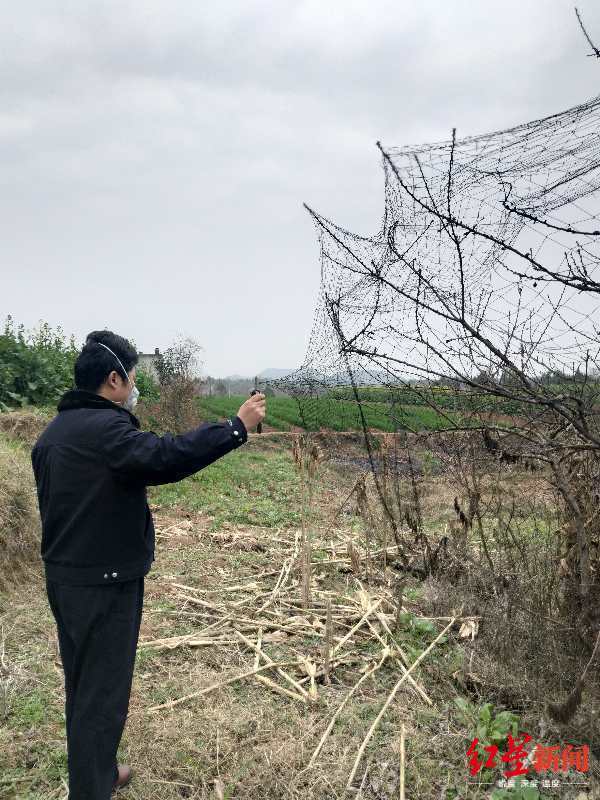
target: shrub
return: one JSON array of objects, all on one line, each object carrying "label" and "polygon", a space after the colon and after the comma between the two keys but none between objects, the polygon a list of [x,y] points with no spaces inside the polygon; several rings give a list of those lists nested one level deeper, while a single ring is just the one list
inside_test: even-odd
[{"label": "shrub", "polygon": [[160,398],[160,388],[158,383],[150,373],[142,368],[136,368],[136,378],[135,383],[140,393],[140,401],[143,401],[147,404],[152,404],[158,402]]},{"label": "shrub", "polygon": [[0,337],[0,410],[7,410],[12,407],[31,405],[41,405],[54,403],[65,391],[73,385],[73,367],[78,351],[73,336],[68,340],[59,326],[54,330],[43,321],[38,328],[28,331],[21,324],[15,329],[12,318],[8,316],[3,333]]},{"label": "shrub", "polygon": [[176,433],[182,433],[190,430],[199,425],[201,420],[195,396],[196,386],[194,381],[179,378],[173,380],[168,384],[160,387],[160,398],[156,403],[146,402],[141,392],[140,402],[135,412],[138,417],[143,428],[154,430],[159,433],[169,432]]},{"label": "shrub", "polygon": [[[148,402],[141,403],[138,416],[144,428],[152,428],[160,432],[182,433],[195,427],[201,422],[195,397],[197,392],[196,383],[196,372],[198,365],[198,357],[201,347],[194,339],[179,336],[171,346],[157,360],[156,367],[160,383],[158,400],[152,404],[151,396],[147,398]],[[140,392],[143,398],[143,391],[140,385]]]}]

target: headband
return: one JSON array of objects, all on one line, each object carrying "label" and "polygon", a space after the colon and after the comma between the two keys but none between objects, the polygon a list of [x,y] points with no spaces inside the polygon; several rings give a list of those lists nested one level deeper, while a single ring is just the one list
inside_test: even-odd
[{"label": "headband", "polygon": [[127,371],[118,357],[110,348],[101,342],[97,341],[95,343],[103,347],[111,353],[115,358],[121,367],[125,375],[128,382],[131,382]]}]

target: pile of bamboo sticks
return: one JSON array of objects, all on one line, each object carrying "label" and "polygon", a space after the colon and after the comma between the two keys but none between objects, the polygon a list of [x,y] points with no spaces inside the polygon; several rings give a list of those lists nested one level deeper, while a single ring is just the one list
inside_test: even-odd
[{"label": "pile of bamboo sticks", "polygon": [[[351,789],[367,745],[400,689],[410,690],[429,706],[434,705],[415,671],[442,638],[462,617],[436,617],[444,626],[418,658],[412,662],[393,633],[402,607],[386,584],[367,591],[356,576],[345,592],[318,587],[325,573],[311,575],[310,606],[306,607],[306,590],[301,561],[301,539],[297,534],[292,550],[279,571],[263,572],[213,589],[196,587],[169,581],[167,588],[180,610],[169,612],[199,623],[194,633],[140,642],[137,650],[167,651],[177,648],[220,647],[244,651],[253,657],[252,665],[241,672],[178,698],[147,708],[148,713],[161,712],[213,692],[238,681],[254,680],[268,690],[293,701],[317,708],[326,706],[326,685],[335,680],[339,682],[338,674],[343,668],[346,683],[348,669],[356,675],[356,679],[332,714],[308,763],[308,767],[315,766],[339,715],[365,682],[370,680],[385,664],[398,670],[398,679],[382,704],[380,711],[364,737],[348,780]],[[318,566],[326,570],[327,562],[320,562]],[[334,558],[336,564],[344,559]]]}]

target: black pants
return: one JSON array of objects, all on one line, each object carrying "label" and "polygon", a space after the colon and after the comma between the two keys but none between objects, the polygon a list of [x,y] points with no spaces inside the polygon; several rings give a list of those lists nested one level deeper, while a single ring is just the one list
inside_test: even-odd
[{"label": "black pants", "polygon": [[59,644],[65,679],[65,708],[69,782],[69,800],[109,800],[117,774],[116,754],[127,716],[143,602],[144,576],[133,580],[97,586],[69,586],[46,580],[48,600],[57,625]]}]

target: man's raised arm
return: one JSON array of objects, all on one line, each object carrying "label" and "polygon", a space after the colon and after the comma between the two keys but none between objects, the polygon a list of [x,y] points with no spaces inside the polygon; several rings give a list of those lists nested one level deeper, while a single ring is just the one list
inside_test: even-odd
[{"label": "man's raised arm", "polygon": [[265,398],[263,394],[255,394],[240,407],[238,414],[222,423],[203,423],[191,431],[177,435],[168,433],[161,436],[151,432],[140,431],[124,416],[116,414],[107,427],[103,443],[103,451],[109,466],[114,472],[123,478],[150,485],[176,482],[197,472],[246,442],[248,437],[248,428],[256,426],[265,417]]}]

